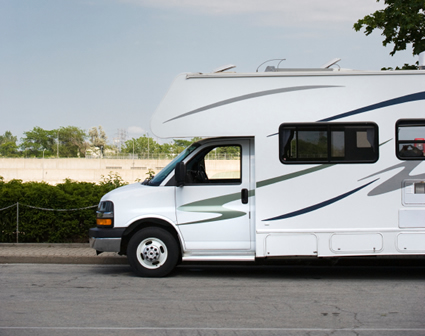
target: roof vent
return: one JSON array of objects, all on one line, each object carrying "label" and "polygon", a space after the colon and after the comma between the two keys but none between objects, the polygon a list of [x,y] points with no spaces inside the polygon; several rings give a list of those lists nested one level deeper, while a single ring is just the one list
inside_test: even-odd
[{"label": "roof vent", "polygon": [[[277,69],[278,68],[281,62],[287,59],[271,59],[269,60],[268,60],[262,63],[257,67],[256,72],[258,72],[258,70],[262,65],[271,61],[279,61],[278,65],[277,63]],[[276,67],[272,66],[268,66],[265,71],[267,72],[271,72],[276,70],[272,70],[276,68]]]},{"label": "roof vent", "polygon": [[275,59],[269,60],[263,63],[258,67],[256,71],[258,72],[258,68],[265,63],[269,62],[270,61],[281,61],[276,65],[278,66],[268,66],[265,68],[265,72],[298,72],[325,71],[333,71],[335,70],[329,67],[333,66],[341,60],[340,58],[336,58],[324,64],[319,68],[279,68],[280,63],[286,59]]},{"label": "roof vent", "polygon": [[327,68],[277,68],[274,66],[267,66],[265,70],[265,72],[321,72],[334,71],[333,69]]},{"label": "roof vent", "polygon": [[340,61],[342,60],[339,58],[335,58],[326,63],[321,66],[320,68],[326,69],[332,67],[330,66],[334,65]]},{"label": "roof vent", "polygon": [[236,65],[231,64],[227,64],[229,65],[222,66],[214,70],[213,69],[213,73],[219,73],[232,69],[236,67]]}]

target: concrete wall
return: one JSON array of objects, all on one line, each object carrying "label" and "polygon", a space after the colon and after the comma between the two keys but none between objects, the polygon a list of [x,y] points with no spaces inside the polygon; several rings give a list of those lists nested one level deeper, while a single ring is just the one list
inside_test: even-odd
[{"label": "concrete wall", "polygon": [[[20,179],[25,182],[30,181],[44,181],[50,184],[62,183],[67,178],[78,181],[95,182],[99,182],[102,175],[107,176],[110,172],[117,173],[128,183],[133,183],[138,179],[143,180],[147,177],[146,173],[150,169],[157,173],[171,161],[169,160],[154,160],[110,159],[88,159],[80,158],[46,159],[0,158],[0,175],[7,181],[14,179]],[[228,160],[216,160],[213,165],[215,174],[223,171],[237,169],[240,161]]]}]

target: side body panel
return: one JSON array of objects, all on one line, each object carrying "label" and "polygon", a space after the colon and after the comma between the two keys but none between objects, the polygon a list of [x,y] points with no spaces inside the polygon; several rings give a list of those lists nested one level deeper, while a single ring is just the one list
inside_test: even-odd
[{"label": "side body panel", "polygon": [[[425,254],[425,222],[423,218],[425,207],[422,197],[411,193],[412,184],[425,180],[425,161],[402,161],[396,157],[396,121],[407,118],[424,118],[425,104],[425,71],[389,72],[350,72],[315,74],[310,73],[264,74],[183,75],[178,77],[152,119],[151,127],[155,134],[163,137],[222,136],[255,136],[255,205],[256,257],[289,256],[329,256]],[[304,122],[373,122],[379,126],[379,159],[373,163],[309,164],[283,164],[279,158],[279,126],[283,123],[299,123]]]},{"label": "side body panel", "polygon": [[[398,119],[413,118],[425,118],[425,81],[418,76],[401,76],[366,76],[338,78],[321,78],[322,84],[334,87],[322,90],[297,92],[286,95],[285,102],[275,101],[283,113],[277,113],[267,126],[264,122],[259,129],[264,131],[256,137],[256,195],[257,209],[256,220],[258,257],[290,255],[331,256],[425,254],[425,202],[422,195],[413,194],[405,188],[412,188],[412,181],[418,182],[425,179],[425,161],[400,161],[396,156],[396,123]],[[279,158],[279,141],[277,133],[280,124],[291,122],[316,122],[375,122],[379,129],[379,159],[376,163],[324,164],[283,164]],[[308,78],[308,85],[318,84],[314,78]],[[300,85],[304,78],[292,83]]]}]

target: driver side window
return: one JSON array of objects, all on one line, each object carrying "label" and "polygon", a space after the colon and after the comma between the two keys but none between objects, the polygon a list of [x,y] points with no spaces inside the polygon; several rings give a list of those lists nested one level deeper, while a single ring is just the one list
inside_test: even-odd
[{"label": "driver side window", "polygon": [[200,152],[191,160],[186,164],[186,176],[185,183],[190,185],[191,184],[241,184],[241,147],[236,145],[227,146],[217,146],[209,147]]}]

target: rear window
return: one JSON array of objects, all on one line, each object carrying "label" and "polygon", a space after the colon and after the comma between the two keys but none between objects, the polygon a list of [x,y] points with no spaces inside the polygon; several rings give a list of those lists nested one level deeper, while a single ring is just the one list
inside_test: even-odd
[{"label": "rear window", "polygon": [[425,160],[425,119],[403,119],[397,121],[396,126],[396,154],[399,159],[404,160]]}]

